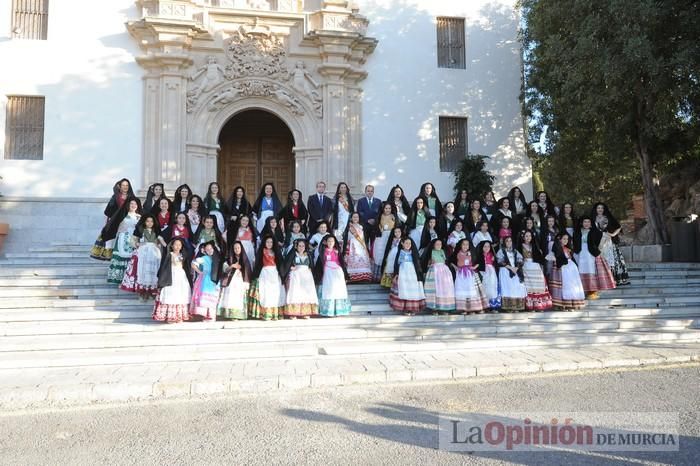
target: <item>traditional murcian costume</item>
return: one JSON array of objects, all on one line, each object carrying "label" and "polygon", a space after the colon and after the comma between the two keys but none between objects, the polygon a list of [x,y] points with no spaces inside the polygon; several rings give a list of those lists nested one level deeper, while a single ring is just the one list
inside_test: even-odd
[{"label": "traditional murcian costume", "polygon": [[[182,239],[176,237],[168,245],[160,265],[158,273],[158,281],[159,293],[155,303],[152,318],[157,321],[175,323],[189,320],[189,308],[191,296],[191,267],[188,252]],[[177,253],[172,250],[174,242],[180,242],[181,250]]]}]

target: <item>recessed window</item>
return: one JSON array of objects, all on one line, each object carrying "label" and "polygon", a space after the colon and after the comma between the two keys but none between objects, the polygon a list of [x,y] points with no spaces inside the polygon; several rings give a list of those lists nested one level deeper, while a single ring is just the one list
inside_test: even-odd
[{"label": "recessed window", "polygon": [[439,134],[440,156],[440,170],[443,172],[454,172],[457,168],[460,161],[467,157],[468,152],[467,135],[467,118],[453,117],[439,117]]},{"label": "recessed window", "polygon": [[442,68],[466,69],[465,44],[465,22],[464,18],[437,17],[437,24],[438,66]]},{"label": "recessed window", "polygon": [[17,39],[46,40],[48,27],[48,12],[49,0],[12,0],[12,37]]},{"label": "recessed window", "polygon": [[45,98],[34,96],[8,96],[6,115],[4,158],[11,160],[43,160],[44,129],[44,118]]}]

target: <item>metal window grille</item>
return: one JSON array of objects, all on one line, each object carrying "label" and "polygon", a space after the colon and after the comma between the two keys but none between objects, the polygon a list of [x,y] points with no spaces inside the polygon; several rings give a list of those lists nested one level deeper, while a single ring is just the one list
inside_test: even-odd
[{"label": "metal window grille", "polygon": [[43,160],[45,98],[33,96],[8,96],[6,115],[4,158],[16,160]]},{"label": "metal window grille", "polygon": [[42,40],[47,40],[48,20],[48,12],[49,0],[13,0],[12,5],[12,29],[13,37],[21,39]]},{"label": "metal window grille", "polygon": [[455,117],[439,117],[440,169],[443,172],[454,172],[457,168],[460,161],[467,157],[468,152],[467,135],[467,119]]},{"label": "metal window grille", "polygon": [[466,69],[465,42],[465,22],[464,18],[457,18],[437,17],[438,66],[442,68]]}]

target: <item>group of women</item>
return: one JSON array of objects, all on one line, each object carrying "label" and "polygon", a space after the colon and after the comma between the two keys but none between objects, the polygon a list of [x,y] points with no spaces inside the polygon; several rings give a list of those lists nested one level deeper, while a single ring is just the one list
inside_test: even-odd
[{"label": "group of women", "polygon": [[107,219],[91,252],[91,257],[110,261],[107,280],[124,290],[137,293],[145,300],[155,296],[153,319],[166,322],[198,320],[258,318],[268,320],[346,315],[352,310],[346,283],[377,282],[390,289],[389,300],[392,309],[411,315],[427,309],[434,313],[470,313],[581,308],[587,297],[595,300],[598,291],[629,283],[625,263],[617,245],[621,226],[603,203],[596,203],[589,214],[577,216],[571,203],[555,206],[544,191],[529,203],[517,186],[497,202],[492,192],[481,199],[471,199],[465,190],[453,201],[441,202],[432,183],[425,183],[411,204],[399,185],[394,186],[384,202],[375,199],[373,186],[366,186],[365,196],[355,202],[346,183],[339,183],[332,199],[325,194],[325,183],[319,182],[316,193],[304,203],[300,190],[291,190],[283,205],[272,183],[266,183],[251,205],[243,188],[237,186],[226,200],[216,182],[210,183],[204,199],[193,193],[188,184],[178,187],[171,201],[160,183],[150,186],[143,206],[126,178],[115,183],[112,196],[104,212]]}]

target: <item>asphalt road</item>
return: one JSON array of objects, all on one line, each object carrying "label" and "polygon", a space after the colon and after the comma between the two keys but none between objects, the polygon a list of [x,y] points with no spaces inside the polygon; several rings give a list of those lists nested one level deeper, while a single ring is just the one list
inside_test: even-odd
[{"label": "asphalt road", "polygon": [[[354,387],[271,395],[261,393],[243,397],[192,401],[175,401],[35,412],[0,414],[0,465],[46,464],[75,465],[112,464],[116,465],[147,464],[185,465],[246,464],[400,465],[499,464],[586,464],[680,464],[697,465],[700,461],[700,365],[687,365],[673,368],[591,372],[475,381],[463,383]],[[678,412],[680,416],[680,452],[592,453],[543,452],[455,453],[437,449],[437,414],[473,412],[541,412],[553,410],[587,412],[621,411],[650,412]]]}]

